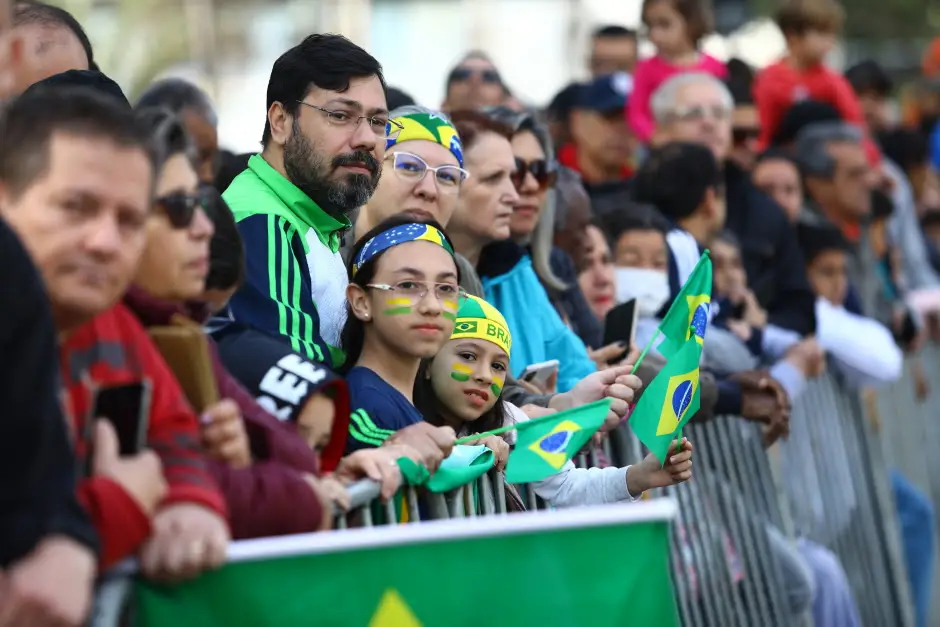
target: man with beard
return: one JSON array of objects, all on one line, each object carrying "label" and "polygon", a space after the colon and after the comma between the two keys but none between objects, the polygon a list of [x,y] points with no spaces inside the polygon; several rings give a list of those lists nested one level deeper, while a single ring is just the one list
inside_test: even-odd
[{"label": "man with beard", "polygon": [[343,232],[352,226],[347,214],[368,202],[378,184],[388,132],[400,130],[389,124],[385,82],[380,64],[371,55],[342,36],[316,34],[285,53],[274,63],[267,90],[267,118],[262,139],[263,152],[250,158],[247,169],[236,177],[223,196],[233,211],[246,248],[247,274],[245,284],[230,301],[231,315],[236,320],[285,339],[295,351],[333,367],[341,363],[341,353],[336,349],[345,319],[347,276],[339,250]]}]

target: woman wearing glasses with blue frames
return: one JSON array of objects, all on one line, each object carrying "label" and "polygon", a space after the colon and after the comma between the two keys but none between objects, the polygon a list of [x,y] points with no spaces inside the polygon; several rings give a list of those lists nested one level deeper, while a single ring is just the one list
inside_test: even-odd
[{"label": "woman wearing glasses with blue frames", "polygon": [[463,147],[455,128],[445,115],[420,106],[408,106],[392,112],[390,122],[396,125],[391,129],[387,140],[382,174],[376,191],[366,206],[361,209],[356,224],[356,232],[361,235],[389,217],[406,211],[434,220],[446,226],[456,207],[459,190],[469,175],[463,166]]}]

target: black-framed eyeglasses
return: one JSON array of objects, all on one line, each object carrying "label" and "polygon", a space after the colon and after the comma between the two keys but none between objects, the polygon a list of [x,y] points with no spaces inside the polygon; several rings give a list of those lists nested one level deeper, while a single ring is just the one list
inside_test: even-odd
[{"label": "black-framed eyeglasses", "polygon": [[200,209],[205,210],[208,202],[208,195],[203,192],[188,194],[180,192],[176,192],[155,199],[154,204],[167,218],[173,228],[178,229],[185,229],[190,226],[197,210]]},{"label": "black-framed eyeglasses", "polygon": [[742,145],[759,138],[760,132],[760,128],[750,127],[734,127],[732,130],[733,143],[736,145]]},{"label": "black-framed eyeglasses", "polygon": [[479,76],[482,83],[493,84],[501,84],[501,78],[498,72],[493,69],[477,69],[465,67],[457,67],[449,75],[448,83],[457,82],[463,82],[468,80],[474,76]]},{"label": "black-framed eyeglasses", "polygon": [[435,180],[442,191],[453,192],[459,190],[460,186],[470,175],[468,171],[454,165],[431,166],[419,156],[408,152],[400,151],[386,155],[385,160],[392,159],[394,172],[400,177],[415,183],[420,181],[430,172],[434,173]]},{"label": "black-framed eyeglasses", "polygon": [[357,129],[362,120],[366,120],[376,137],[380,139],[387,139],[391,134],[402,131],[404,127],[399,123],[384,116],[369,116],[357,115],[353,112],[328,109],[299,100],[299,104],[318,110],[326,116],[328,123],[332,126],[350,129]]},{"label": "black-framed eyeglasses", "polygon": [[539,185],[540,190],[544,190],[554,186],[557,179],[557,169],[554,163],[543,159],[535,160],[528,162],[518,157],[515,158],[516,170],[512,175],[511,179],[517,191],[521,190],[525,182],[525,178],[527,174],[531,174]]}]

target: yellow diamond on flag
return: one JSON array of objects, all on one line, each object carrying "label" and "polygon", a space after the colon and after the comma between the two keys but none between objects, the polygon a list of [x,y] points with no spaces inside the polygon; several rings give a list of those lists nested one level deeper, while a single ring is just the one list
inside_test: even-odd
[{"label": "yellow diamond on flag", "polygon": [[540,457],[554,469],[560,470],[569,459],[567,448],[574,434],[582,429],[581,425],[569,420],[565,420],[557,425],[548,433],[531,444],[528,448]]},{"label": "yellow diamond on flag", "polygon": [[687,373],[670,377],[667,386],[666,394],[662,406],[656,433],[657,436],[669,435],[676,431],[680,422],[689,408],[694,397],[699,378],[699,372],[697,368]]},{"label": "yellow diamond on flag", "polygon": [[388,589],[384,593],[376,611],[369,623],[369,627],[422,627],[422,623],[417,618],[397,591],[393,589]]}]

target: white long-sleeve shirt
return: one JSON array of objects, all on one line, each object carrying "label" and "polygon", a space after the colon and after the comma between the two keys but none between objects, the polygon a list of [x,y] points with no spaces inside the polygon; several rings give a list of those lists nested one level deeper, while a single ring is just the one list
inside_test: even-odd
[{"label": "white long-sleeve shirt", "polygon": [[890,331],[882,324],[872,319],[851,313],[841,306],[837,306],[822,298],[816,301],[817,333],[818,342],[838,363],[840,370],[855,387],[884,385],[898,380],[902,374],[903,356]]},{"label": "white long-sleeve shirt", "polygon": [[[627,483],[627,475],[631,466],[623,468],[610,467],[606,468],[578,468],[569,460],[558,473],[531,485],[536,494],[552,506],[556,508],[613,503],[625,501],[638,501],[641,495],[635,497],[628,492]],[[510,415],[508,419],[515,423],[529,420],[528,416],[520,409],[512,404],[505,403]],[[513,441],[517,432],[512,431],[509,439]]]}]

